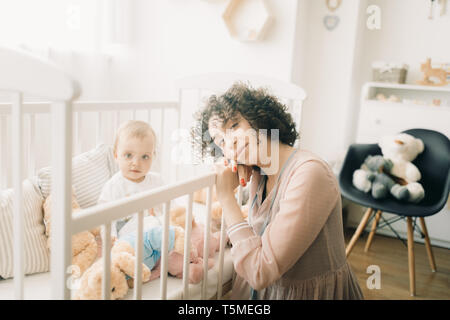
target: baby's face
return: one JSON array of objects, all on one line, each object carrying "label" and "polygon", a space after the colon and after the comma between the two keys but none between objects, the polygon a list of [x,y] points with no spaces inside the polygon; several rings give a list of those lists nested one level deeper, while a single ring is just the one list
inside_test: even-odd
[{"label": "baby's face", "polygon": [[120,138],[115,156],[115,157],[123,176],[133,182],[140,182],[144,180],[145,176],[151,168],[154,152],[154,143],[153,138],[149,136],[142,139],[138,138]]}]

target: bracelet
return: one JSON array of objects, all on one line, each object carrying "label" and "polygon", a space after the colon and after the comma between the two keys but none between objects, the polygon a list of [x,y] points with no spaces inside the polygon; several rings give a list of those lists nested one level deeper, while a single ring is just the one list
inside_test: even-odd
[{"label": "bracelet", "polygon": [[229,228],[228,227],[227,234],[229,238],[231,234],[241,229],[246,228],[251,226],[247,223],[249,222],[243,222],[234,225]]}]

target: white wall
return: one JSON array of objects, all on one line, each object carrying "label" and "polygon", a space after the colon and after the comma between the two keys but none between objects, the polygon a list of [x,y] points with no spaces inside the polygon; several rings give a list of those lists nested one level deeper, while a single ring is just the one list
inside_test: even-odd
[{"label": "white wall", "polygon": [[292,79],[307,90],[308,98],[304,106],[302,123],[301,142],[302,147],[315,152],[330,162],[334,160],[345,151],[344,137],[346,118],[349,106],[356,48],[357,25],[360,17],[360,3],[355,1],[343,1],[341,6],[333,13],[341,19],[338,25],[332,32],[326,29],[323,22],[324,16],[332,14],[325,5],[325,1],[308,1],[306,5],[307,15],[303,15],[299,10],[299,29],[306,28],[307,32],[306,37],[301,33],[298,39],[303,44],[299,50],[304,53],[293,60],[293,68],[301,70],[302,76],[294,75]]},{"label": "white wall", "polygon": [[441,17],[437,11],[438,7],[436,0],[434,19],[428,19],[430,1],[414,0],[370,0],[370,4],[375,4],[380,7],[382,15],[382,24],[380,30],[366,30],[363,45],[364,49],[363,56],[363,67],[362,71],[367,80],[371,78],[370,63],[375,60],[406,62],[410,67],[407,78],[407,83],[413,83],[423,77],[420,71],[420,64],[424,62],[428,56],[432,58],[432,62],[450,62],[450,3],[447,3],[447,14]]}]

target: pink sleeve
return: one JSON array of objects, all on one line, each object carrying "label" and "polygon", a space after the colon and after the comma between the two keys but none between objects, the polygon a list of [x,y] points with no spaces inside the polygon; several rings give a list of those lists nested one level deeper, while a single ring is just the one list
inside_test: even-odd
[{"label": "pink sleeve", "polygon": [[269,224],[261,237],[254,234],[252,228],[243,228],[230,235],[230,239],[233,245],[231,252],[236,272],[250,284],[254,289],[259,290],[265,288],[278,279],[295,264],[298,259],[303,255],[318,235],[336,204],[339,194],[335,177],[322,163],[316,160],[312,160],[303,163],[292,171],[285,194],[280,200],[278,212]]}]

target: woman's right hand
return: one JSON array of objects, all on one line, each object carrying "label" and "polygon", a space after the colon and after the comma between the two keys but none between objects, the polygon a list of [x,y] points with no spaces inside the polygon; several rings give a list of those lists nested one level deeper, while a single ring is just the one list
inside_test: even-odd
[{"label": "woman's right hand", "polygon": [[236,164],[236,162],[232,160],[231,161],[226,159],[224,159],[224,165],[227,166],[231,167],[231,168],[233,172],[237,172],[238,176],[238,180],[241,186],[245,187],[250,179],[252,174],[253,168],[250,166],[245,165],[241,164]]}]

